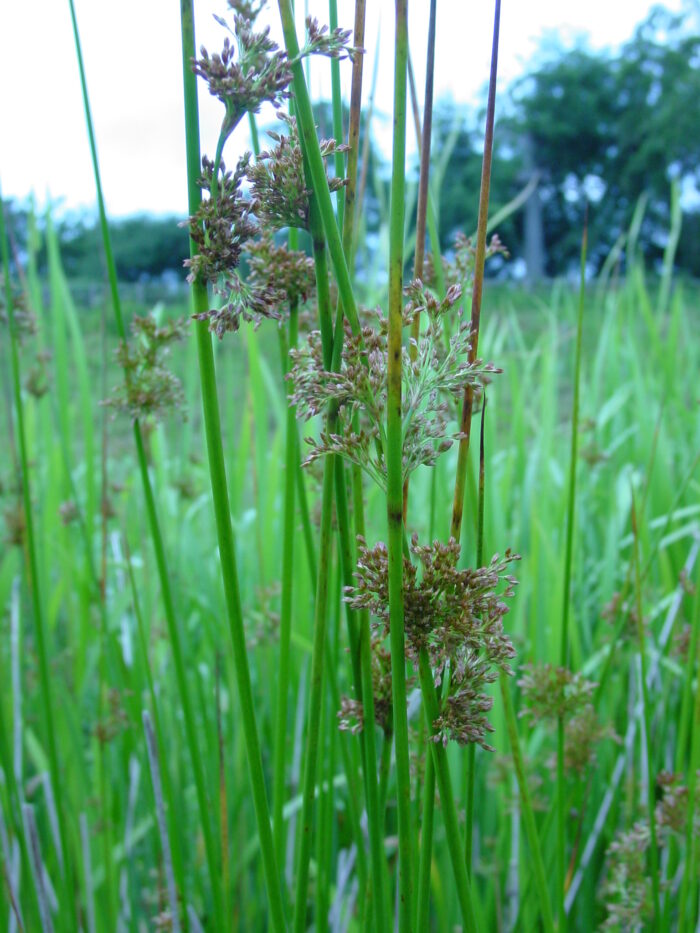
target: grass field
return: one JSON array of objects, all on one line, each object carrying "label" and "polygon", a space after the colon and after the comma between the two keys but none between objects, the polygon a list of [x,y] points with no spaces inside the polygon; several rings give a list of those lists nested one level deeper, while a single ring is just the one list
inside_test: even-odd
[{"label": "grass field", "polygon": [[[107,289],[101,307],[75,306],[50,221],[42,226],[49,257],[48,279],[39,280],[36,237],[22,270],[5,288],[1,346],[0,479],[0,930],[287,929],[342,930],[423,929],[534,930],[693,930],[698,921],[700,717],[698,680],[700,549],[700,288],[673,278],[672,248],[659,277],[647,274],[630,236],[626,256],[580,290],[565,281],[528,288],[485,280],[478,355],[496,364],[474,415],[457,566],[441,550],[408,552],[408,540],[447,543],[453,526],[458,443],[411,474],[405,521],[401,528],[402,449],[380,431],[364,454],[388,465],[377,485],[334,452],[300,470],[307,435],[320,439],[322,414],[306,422],[288,406],[287,351],[297,326],[268,321],[211,342],[206,322],[190,320],[207,300],[206,286],[195,280],[193,306],[181,307],[183,339],[170,345],[175,308],[121,308],[126,323],[151,312],[130,347],[147,361],[124,377],[115,355],[123,328]],[[514,650],[511,678],[495,664],[465,720],[457,690],[501,645],[500,619]],[[430,634],[453,610],[461,586],[470,601],[458,617],[469,646],[444,662]],[[380,305],[390,341],[397,339],[396,305],[377,275],[354,290],[359,305]],[[521,559],[507,568],[519,581],[503,615],[504,579],[479,570],[510,548]],[[360,584],[380,564],[384,575],[372,590],[372,642]],[[103,401],[127,398],[134,383],[143,391],[140,411],[117,412]],[[448,336],[473,309],[466,294],[446,313]],[[461,410],[451,391],[443,433],[455,434]],[[368,548],[388,540],[386,551],[355,553],[361,511]],[[300,319],[300,346],[315,323],[321,296]],[[407,620],[409,659],[394,649],[399,618]],[[397,672],[408,691],[405,717],[396,711]],[[378,726],[363,718],[372,694]],[[355,605],[343,598],[355,571]],[[391,411],[392,361],[384,400]],[[471,737],[466,746],[452,739],[459,728]],[[170,354],[148,356],[159,339]],[[398,539],[391,535],[398,493]],[[430,630],[421,643],[410,624]],[[349,320],[350,296],[339,290]]]}]

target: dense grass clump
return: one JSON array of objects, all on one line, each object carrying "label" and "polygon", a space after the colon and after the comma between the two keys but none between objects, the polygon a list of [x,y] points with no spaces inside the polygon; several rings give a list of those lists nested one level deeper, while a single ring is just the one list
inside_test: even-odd
[{"label": "dense grass clump", "polygon": [[[101,316],[75,306],[49,216],[43,227],[49,261],[48,293],[37,272],[37,236],[22,267],[12,267],[3,219],[2,373],[4,446],[0,455],[0,848],[2,929],[384,930],[690,929],[698,920],[697,772],[700,767],[698,449],[699,296],[691,284],[673,280],[672,248],[659,278],[647,275],[630,234],[626,262],[614,256],[597,282],[586,282],[586,222],[579,289],[561,281],[533,290],[484,281],[485,263],[505,249],[488,225],[500,5],[496,10],[477,233],[459,237],[451,261],[440,256],[429,179],[436,4],[432,2],[419,183],[413,193],[405,172],[408,40],[406,3],[396,2],[394,140],[390,204],[384,220],[388,277],[354,274],[362,227],[359,129],[366,41],[361,0],[353,33],[339,28],[333,1],[328,30],[310,18],[300,47],[289,0],[279,0],[283,47],[256,23],[259,4],[232,2],[221,54],[195,53],[191,4],[182,3],[183,68],[190,216],[190,309],[125,314],[114,267],[85,78],[83,86],[110,288]],[[316,137],[304,68],[318,54],[332,79],[335,141]],[[224,104],[220,137],[199,145],[196,77]],[[225,143],[248,118],[257,150],[226,169]],[[266,101],[283,117],[266,150],[259,147],[255,115]],[[349,126],[343,126],[339,68],[352,69]],[[406,233],[405,204],[416,196],[416,228]]]}]

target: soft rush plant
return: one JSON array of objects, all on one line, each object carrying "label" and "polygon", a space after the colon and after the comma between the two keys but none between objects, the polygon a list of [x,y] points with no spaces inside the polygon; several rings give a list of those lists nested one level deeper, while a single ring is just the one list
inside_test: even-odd
[{"label": "soft rush plant", "polygon": [[[694,487],[700,437],[667,373],[640,364],[649,339],[659,359],[682,354],[685,372],[700,366],[693,340],[677,343],[688,321],[670,286],[680,224],[677,192],[659,299],[659,322],[639,267],[619,292],[598,290],[594,326],[583,340],[586,257],[585,224],[578,301],[555,288],[551,319],[532,336],[515,310],[481,314],[486,261],[504,249],[489,220],[490,161],[494,135],[500,3],[496,0],[477,228],[455,236],[450,258],[442,255],[430,169],[437,2],[430,2],[423,114],[410,79],[421,166],[415,192],[406,165],[409,46],[407,0],[395,2],[393,138],[390,195],[381,220],[388,237],[388,289],[356,283],[354,253],[362,231],[361,133],[365,3],[357,0],[353,34],[338,26],[337,3],[329,0],[327,28],[309,16],[300,44],[291,0],[278,0],[283,45],[258,24],[263,2],[229,0],[220,52],[196,51],[192,0],[182,0],[181,17],[189,208],[190,349],[180,350],[185,323],[160,311],[126,317],[116,277],[77,26],[71,5],[117,341],[114,384],[104,322],[101,346],[107,413],[92,396],[81,317],[70,304],[54,231],[46,227],[53,304],[45,313],[32,242],[25,282],[0,216],[3,270],[0,326],[6,334],[9,460],[0,475],[5,545],[0,557],[0,595],[10,603],[9,638],[0,640],[0,844],[3,922],[9,929],[109,930],[155,924],[172,929],[374,930],[489,929],[605,929],[692,929],[697,921],[700,613],[697,508],[685,500]],[[305,71],[310,55],[330,74],[334,139],[319,139]],[[196,81],[201,80],[224,108],[219,135],[201,156]],[[571,325],[576,336],[570,411],[556,412],[558,364]],[[571,429],[568,483],[557,479],[556,427],[563,418]],[[131,470],[120,424],[131,430],[145,510],[134,509]],[[227,166],[227,144],[248,123],[254,150]],[[185,401],[191,414],[175,444],[167,422]],[[277,111],[274,128],[259,138],[255,117],[264,105]],[[99,464],[100,508],[91,422],[104,416]],[[197,456],[196,394],[201,396],[206,465]],[[688,441],[677,470],[665,424]],[[352,68],[348,126],[341,101],[342,70]],[[643,417],[659,391],[666,401],[656,421]],[[638,436],[627,429],[626,404],[634,404]],[[578,445],[583,426],[593,436],[585,457]],[[269,340],[279,344],[279,361],[269,366]],[[561,523],[561,557],[549,538]],[[641,482],[632,464],[648,460]]]}]

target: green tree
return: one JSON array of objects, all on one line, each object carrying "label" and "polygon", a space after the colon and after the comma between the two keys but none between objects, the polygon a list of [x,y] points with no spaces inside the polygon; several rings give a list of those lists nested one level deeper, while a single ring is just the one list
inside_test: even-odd
[{"label": "green tree", "polygon": [[[594,52],[582,45],[568,51],[559,50],[512,90],[509,116],[501,125],[500,151],[523,152],[523,139],[530,138],[535,167],[539,173],[548,273],[557,274],[577,262],[585,201],[590,200],[590,258],[599,265],[621,232],[627,229],[640,194],[648,192],[649,201],[639,243],[648,260],[660,258],[668,225],[671,177],[680,178],[686,191],[700,181],[700,124],[696,115],[700,89],[700,37],[689,28],[688,18],[656,7],[617,54]],[[679,262],[692,273],[700,273],[700,260],[687,249],[679,251]]]}]

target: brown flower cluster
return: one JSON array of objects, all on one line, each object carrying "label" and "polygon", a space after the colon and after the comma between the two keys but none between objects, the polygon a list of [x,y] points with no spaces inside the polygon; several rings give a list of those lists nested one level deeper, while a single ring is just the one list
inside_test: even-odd
[{"label": "brown flower cluster", "polygon": [[[451,261],[442,255],[441,260],[444,279],[446,287],[458,284],[465,289],[470,289],[473,282],[476,256],[476,247],[472,239],[459,231],[455,236],[454,249],[454,257]],[[494,234],[487,245],[485,258],[486,262],[495,255],[501,255],[506,259],[510,256],[507,249],[502,243],[498,235]],[[436,282],[433,254],[428,253],[425,262],[425,278],[427,283],[434,287]]]},{"label": "brown flower cluster", "polygon": [[270,235],[264,235],[259,239],[246,245],[246,254],[249,270],[248,282],[259,291],[276,290],[280,297],[280,301],[292,304],[304,303],[314,295],[316,285],[314,260],[302,252],[291,250],[283,245],[276,245]]},{"label": "brown flower cluster", "polygon": [[160,327],[153,313],[142,316],[134,316],[131,325],[132,340],[121,341],[116,352],[117,361],[124,370],[125,380],[103,404],[126,413],[133,419],[159,418],[181,405],[184,398],[180,381],[162,365],[172,343],[183,338],[185,333],[185,322],[181,319],[169,321]]},{"label": "brown flower cluster", "polygon": [[300,51],[300,58],[312,54],[316,54],[331,58],[340,59],[346,58],[354,62],[358,56],[364,53],[364,49],[352,47],[348,45],[352,30],[345,30],[341,28],[336,28],[331,33],[326,25],[320,26],[315,18],[308,16],[306,20],[306,40],[304,48]]},{"label": "brown flower cluster", "polygon": [[574,673],[566,668],[546,665],[526,665],[523,669],[523,677],[517,682],[523,691],[524,708],[520,714],[535,723],[543,721],[554,722],[561,716],[564,720],[565,736],[565,766],[567,771],[582,774],[588,766],[595,762],[597,744],[604,739],[615,739],[615,734],[611,728],[601,723],[593,706],[592,699],[597,684],[588,680],[579,673]]},{"label": "brown flower cluster", "polygon": [[[258,231],[252,214],[254,205],[250,199],[244,197],[241,186],[249,167],[250,157],[248,153],[240,159],[234,172],[228,172],[223,161],[219,167],[219,177],[214,179],[214,164],[205,156],[203,160],[203,171],[198,181],[199,187],[210,194],[208,198],[203,199],[197,212],[189,221],[189,233],[198,249],[197,255],[183,264],[190,269],[188,282],[196,280],[216,285],[221,277],[231,273],[239,264],[243,247]],[[211,196],[214,188],[216,196]]]},{"label": "brown flower cluster", "polygon": [[[320,332],[311,332],[307,345],[294,353],[290,377],[293,384],[293,399],[301,416],[307,420],[322,412],[330,402],[338,406],[340,423],[337,434],[321,433],[319,439],[307,439],[311,449],[307,464],[329,453],[336,453],[357,464],[382,488],[386,488],[386,466],[383,454],[386,416],[388,359],[386,319],[378,309],[356,336],[346,328],[341,367],[338,372],[330,372],[324,367]],[[443,301],[438,300],[417,279],[404,290],[409,300],[403,311],[404,326],[408,326],[418,310],[427,312],[428,326],[415,345],[416,357],[413,361],[407,346],[403,350],[402,382],[403,476],[405,480],[419,465],[429,466],[461,436],[449,430],[449,399],[460,399],[466,384],[480,388],[491,374],[501,371],[480,359],[470,364],[467,358],[470,334],[468,324],[462,323],[445,348],[443,337],[443,317],[457,302],[461,294],[459,286],[452,287]]]},{"label": "brown flower cluster", "polygon": [[[647,855],[651,840],[648,819],[639,819],[629,830],[618,833],[607,852],[608,872],[602,890],[607,916],[602,928],[616,930],[649,929],[653,921],[653,906],[651,892],[651,881],[647,868]],[[681,781],[681,776],[662,771],[657,778],[661,798],[655,809],[655,824],[657,841],[660,847],[666,845],[671,835],[685,837],[688,799],[688,789]],[[693,832],[697,838],[700,833],[700,780],[696,784]]]},{"label": "brown flower cluster", "polygon": [[[286,135],[271,132],[267,135],[278,144],[270,150],[261,152],[257,161],[248,172],[256,205],[256,213],[262,223],[276,228],[291,227],[308,230],[311,190],[307,187],[303,169],[303,160],[296,120],[292,117],[279,112],[278,117],[287,124],[288,131]],[[348,147],[331,139],[320,141],[321,154],[325,158],[339,151],[346,152]],[[329,187],[332,193],[346,185],[346,179],[329,178]]]},{"label": "brown flower cluster", "polygon": [[[375,724],[380,727],[386,736],[392,735],[393,727],[393,712],[391,666],[391,653],[382,646],[381,639],[375,637],[371,642],[372,676]],[[364,729],[364,711],[363,704],[360,700],[344,696],[341,699],[341,708],[337,715],[341,731],[348,731],[355,735]]]},{"label": "brown flower cluster", "polygon": [[194,73],[206,81],[211,95],[218,98],[226,109],[221,131],[222,139],[227,138],[247,112],[257,113],[264,102],[269,102],[278,107],[289,94],[287,89],[292,79],[292,72],[286,55],[269,36],[269,27],[259,32],[254,32],[254,20],[260,8],[249,4],[236,4],[233,29],[222,17],[215,17],[218,23],[230,32],[233,40],[226,36],[221,54],[210,55],[205,48],[201,47],[201,58],[192,62]]},{"label": "brown flower cluster", "polygon": [[[449,689],[438,718],[434,724],[434,740],[446,743],[451,739],[463,744],[475,742],[490,750],[485,738],[492,728],[485,717],[493,702],[485,691],[501,671],[510,673],[509,663],[516,653],[503,628],[502,620],[508,608],[504,600],[512,596],[517,581],[508,572],[511,563],[519,558],[508,550],[502,558],[496,554],[488,566],[475,569],[458,569],[459,545],[453,538],[446,545],[438,541],[422,547],[414,534],[410,549],[418,564],[405,557],[403,571],[403,599],[407,657],[415,663],[421,650],[426,649],[439,683],[449,664]],[[355,587],[348,589],[346,599],[354,609],[367,609],[378,621],[382,639],[388,634],[390,625],[388,582],[388,550],[383,542],[370,549],[360,538]]]},{"label": "brown flower cluster", "polygon": [[[23,343],[23,338],[34,336],[37,332],[36,316],[29,305],[23,292],[14,292],[11,296],[15,336],[19,344]],[[0,273],[0,323],[9,327],[9,314],[6,306],[4,277]]]}]

